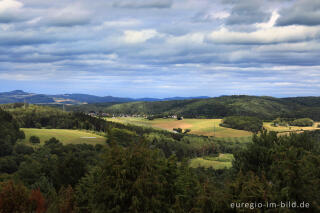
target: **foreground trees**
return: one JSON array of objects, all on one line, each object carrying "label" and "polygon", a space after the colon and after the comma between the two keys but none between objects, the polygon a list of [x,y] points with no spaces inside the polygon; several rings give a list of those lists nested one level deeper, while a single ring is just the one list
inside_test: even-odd
[{"label": "foreground trees", "polygon": [[189,186],[190,191],[180,184],[181,182],[188,183],[187,174],[184,174],[182,168],[178,168],[176,158],[173,156],[168,159],[163,158],[159,152],[151,150],[141,145],[136,145],[125,149],[114,144],[105,155],[103,164],[95,168],[81,180],[77,187],[77,196],[81,209],[85,209],[90,212],[94,210],[98,212],[172,212],[175,208],[184,209],[187,213],[192,209],[194,205],[183,205],[183,198],[191,195],[196,197],[198,193],[197,183]]},{"label": "foreground trees", "polygon": [[[228,212],[234,210],[230,207],[231,203],[251,202],[261,203],[272,202],[276,203],[292,201],[299,203],[304,202],[309,204],[307,212],[320,212],[320,173],[318,169],[320,165],[319,132],[298,134],[278,137],[275,133],[262,132],[259,136],[255,136],[252,143],[245,149],[237,153],[231,169],[219,171],[200,169],[189,169],[187,160],[178,162],[176,156],[166,157],[158,150],[152,150],[143,143],[138,143],[125,147],[120,146],[112,142],[99,159],[99,163],[87,164],[83,154],[87,155],[90,149],[78,148],[74,146],[64,146],[54,139],[48,141],[41,151],[31,154],[34,159],[21,164],[17,173],[19,178],[24,184],[3,181],[0,188],[0,212],[13,211],[25,211],[42,209],[48,209],[48,212]],[[277,209],[263,207],[265,212],[273,212]],[[54,153],[48,160],[42,159],[50,153]],[[285,212],[295,212],[296,209],[287,208]],[[19,200],[14,205],[12,200]],[[246,211],[250,209],[237,209]]]},{"label": "foreground trees", "polygon": [[[184,212],[220,212],[241,211],[245,212],[250,209],[233,209],[229,204],[243,202],[285,202],[289,201],[306,202],[310,205],[305,212],[320,212],[320,131],[308,132],[286,136],[278,136],[273,132],[260,132],[244,149],[234,144],[230,149],[234,154],[234,160],[232,168],[228,170],[192,169],[188,167],[188,156],[200,154],[216,154],[227,148],[219,144],[212,143],[210,138],[183,135],[162,134],[147,129],[137,128],[133,126],[123,129],[121,125],[108,129],[108,143],[104,146],[95,146],[83,144],[73,145],[64,145],[53,137],[42,146],[33,148],[15,141],[22,135],[11,116],[4,113],[0,119],[0,125],[7,122],[8,126],[0,129],[0,140],[8,143],[12,149],[0,158],[0,212]],[[273,209],[261,207],[265,209],[255,209],[255,211],[276,212],[282,210],[286,212],[297,212],[297,209]]]},{"label": "foreground trees", "polygon": [[0,212],[31,212],[42,213],[46,212],[46,201],[42,194],[38,189],[36,190],[28,190],[24,185],[20,184],[15,184],[11,181],[0,184],[2,185],[1,186],[0,199]]},{"label": "foreground trees", "polygon": [[[320,132],[297,134],[293,134],[289,136],[283,136],[279,137],[273,132],[269,133],[263,131],[260,136],[254,136],[252,144],[248,145],[247,149],[235,154],[235,158],[233,168],[238,176],[230,187],[235,187],[240,190],[234,191],[237,198],[245,202],[250,197],[256,198],[265,196],[265,200],[276,202],[285,201],[307,202],[310,203],[310,212],[320,211],[320,174],[319,170],[320,162],[320,157],[319,140],[315,139],[319,136]],[[254,183],[258,185],[253,187]],[[244,199],[240,198],[244,195]]]}]

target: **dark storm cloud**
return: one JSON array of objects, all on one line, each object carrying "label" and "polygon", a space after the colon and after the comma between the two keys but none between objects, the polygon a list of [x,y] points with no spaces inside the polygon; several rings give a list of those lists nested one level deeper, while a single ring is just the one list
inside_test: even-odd
[{"label": "dark storm cloud", "polygon": [[280,17],[277,21],[277,25],[280,26],[296,25],[300,25],[313,26],[320,25],[320,1],[316,0],[301,0],[297,1],[291,6],[280,11]]}]

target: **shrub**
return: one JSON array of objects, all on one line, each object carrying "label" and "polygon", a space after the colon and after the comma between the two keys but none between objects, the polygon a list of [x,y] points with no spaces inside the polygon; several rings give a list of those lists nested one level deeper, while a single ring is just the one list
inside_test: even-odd
[{"label": "shrub", "polygon": [[34,151],[32,147],[22,144],[17,144],[15,147],[15,152],[18,154],[26,154],[28,155],[33,153]]},{"label": "shrub", "polygon": [[313,126],[314,122],[312,119],[308,118],[300,118],[302,119],[297,119],[291,122],[290,121],[290,125],[295,126],[299,126],[303,127],[308,126]]},{"label": "shrub", "polygon": [[30,142],[34,144],[39,143],[40,143],[40,138],[36,136],[30,136],[29,141]]},{"label": "shrub", "polygon": [[173,128],[173,132],[174,131],[178,133],[182,133],[183,130],[180,128]]}]

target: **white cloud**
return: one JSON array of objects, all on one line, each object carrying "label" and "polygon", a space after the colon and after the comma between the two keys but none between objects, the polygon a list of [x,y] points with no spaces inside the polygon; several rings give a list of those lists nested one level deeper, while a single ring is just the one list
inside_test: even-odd
[{"label": "white cloud", "polygon": [[219,19],[221,20],[224,19],[228,18],[230,15],[231,14],[225,11],[210,11],[212,12],[204,13],[202,12],[196,15],[195,20],[198,21],[213,21]]},{"label": "white cloud", "polygon": [[230,53],[229,57],[228,57],[230,61],[238,61],[245,58],[247,59],[252,57],[252,52],[248,50],[242,50],[238,51],[234,51]]},{"label": "white cloud", "polygon": [[129,0],[116,0],[113,4],[114,7],[127,8],[167,8],[171,7],[172,3],[172,0],[150,0],[146,1],[142,0],[133,0],[135,1]]},{"label": "white cloud", "polygon": [[318,42],[314,41],[310,41],[308,42],[290,43],[284,43],[269,45],[260,46],[256,47],[257,52],[258,51],[262,51],[267,52],[265,51],[272,52],[276,51],[279,52],[293,52],[320,51],[320,45]]},{"label": "white cloud", "polygon": [[202,33],[190,33],[192,34],[188,34],[181,36],[172,36],[167,39],[167,42],[170,44],[175,45],[179,45],[179,44],[183,45],[198,44],[202,44],[204,40],[204,34]]},{"label": "white cloud", "polygon": [[135,19],[122,19],[124,20],[120,20],[106,21],[104,22],[100,25],[94,28],[97,30],[101,30],[107,28],[119,28],[130,27],[134,27],[139,25],[142,23],[139,20]]},{"label": "white cloud", "polygon": [[82,8],[75,6],[70,6],[65,8],[57,10],[57,9],[52,10],[48,16],[47,17],[47,22],[52,25],[59,26],[68,26],[81,25],[88,24],[90,21],[91,17],[91,13],[88,11]]},{"label": "white cloud", "polygon": [[0,23],[9,23],[18,22],[25,19],[28,14],[23,13],[22,9],[23,7],[23,3],[13,0],[0,0]]},{"label": "white cloud", "polygon": [[142,43],[154,37],[158,34],[156,30],[152,29],[147,29],[149,30],[143,30],[139,31],[131,30],[124,31],[124,35],[123,40],[127,43],[133,44],[138,43]]},{"label": "white cloud", "polygon": [[212,16],[212,17],[216,19],[224,19],[229,17],[230,15],[230,13],[223,11],[222,12],[218,12],[210,15]]},{"label": "white cloud", "polygon": [[208,41],[215,43],[238,44],[269,44],[285,42],[294,42],[303,41],[311,39],[316,39],[320,34],[320,27],[292,26],[287,26],[285,27],[275,27],[262,29],[252,32],[240,32],[230,31],[226,28],[222,28],[218,31],[214,31],[209,35],[207,37]]},{"label": "white cloud", "polygon": [[10,0],[3,0],[1,1],[0,2],[0,13],[1,13],[5,12],[19,9],[23,7],[23,3],[19,2],[20,1]]},{"label": "white cloud", "polygon": [[255,25],[259,28],[270,28],[274,26],[275,26],[276,22],[280,16],[277,11],[273,11],[269,21],[265,23],[258,23]]}]

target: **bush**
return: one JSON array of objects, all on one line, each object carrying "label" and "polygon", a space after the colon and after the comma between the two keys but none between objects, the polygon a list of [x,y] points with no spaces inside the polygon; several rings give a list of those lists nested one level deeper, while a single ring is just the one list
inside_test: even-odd
[{"label": "bush", "polygon": [[36,123],[35,126],[35,128],[41,129],[42,127],[43,126],[39,123]]},{"label": "bush", "polygon": [[7,155],[11,155],[13,150],[13,145],[8,141],[4,141],[0,139],[0,157],[7,156]]},{"label": "bush", "polygon": [[40,138],[36,136],[30,136],[29,141],[30,142],[34,144],[39,143],[40,143]]},{"label": "bush", "polygon": [[2,173],[6,173],[10,174],[16,172],[18,170],[18,166],[16,161],[14,157],[12,156],[8,156],[0,158],[0,172]]},{"label": "bush", "polygon": [[18,134],[19,139],[25,139],[25,135],[24,131],[20,130]]},{"label": "bush", "polygon": [[15,147],[15,152],[18,154],[26,154],[28,155],[33,153],[34,151],[32,147],[22,144],[17,144]]},{"label": "bush", "polygon": [[178,133],[182,133],[183,130],[180,128],[173,128],[173,132],[174,131]]},{"label": "bush", "polygon": [[276,127],[279,126],[288,126],[290,121],[292,121],[292,119],[284,118],[278,118],[274,120],[273,120],[271,125]]},{"label": "bush", "polygon": [[313,126],[314,122],[312,119],[308,118],[300,118],[302,119],[297,119],[291,122],[290,121],[290,125],[295,126],[299,126],[304,127],[309,126]]}]

